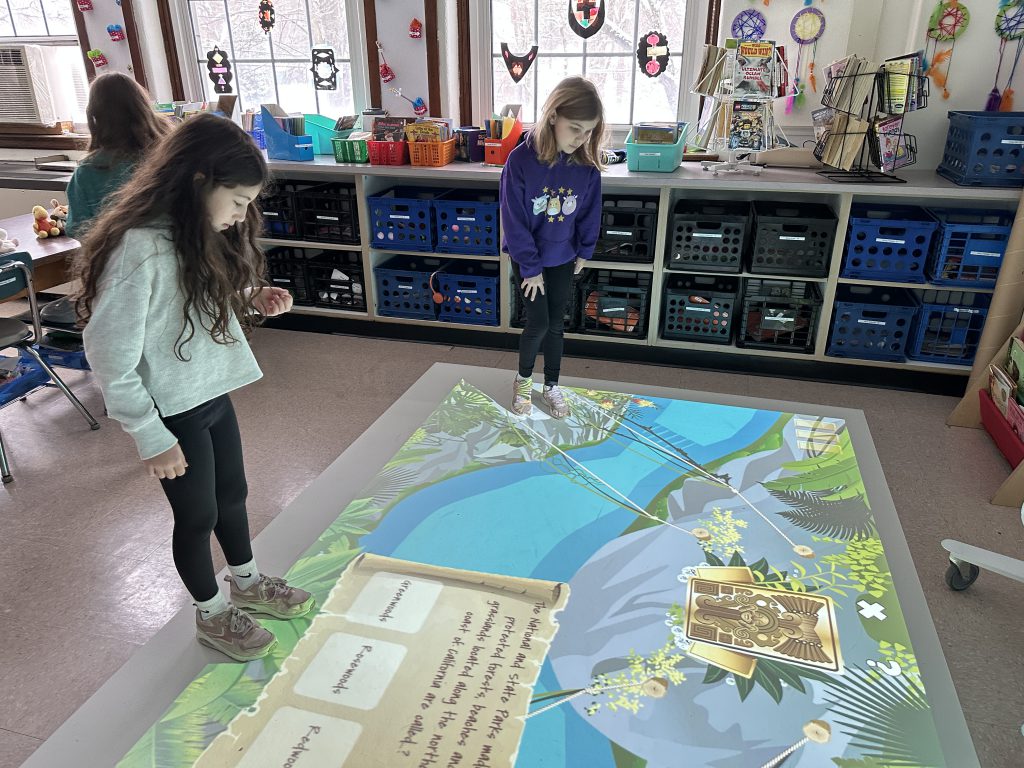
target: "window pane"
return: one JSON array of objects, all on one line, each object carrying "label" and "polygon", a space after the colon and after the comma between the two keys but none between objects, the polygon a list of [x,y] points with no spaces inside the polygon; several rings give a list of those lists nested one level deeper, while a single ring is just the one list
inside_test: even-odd
[{"label": "window pane", "polygon": [[273,68],[271,64],[245,64],[239,63],[234,66],[236,91],[240,98],[240,109],[248,109],[259,110],[261,103],[277,103],[277,96],[275,88]]},{"label": "window pane", "polygon": [[630,122],[630,94],[632,83],[632,71],[636,66],[636,58],[627,56],[609,57],[587,57],[587,78],[593,81],[599,92],[604,106],[606,123],[625,124]]},{"label": "window pane", "polygon": [[[681,53],[682,48],[686,5],[685,0],[669,3],[660,3],[640,2],[639,27],[637,37],[650,31],[662,32],[667,38],[671,54]],[[636,46],[636,39],[633,43],[634,51]]]},{"label": "window pane", "polygon": [[22,36],[45,36],[47,32],[43,17],[40,0],[9,0],[17,35]]},{"label": "window pane", "polygon": [[291,59],[310,58],[311,48],[309,34],[309,24],[306,13],[305,0],[275,0],[276,22],[271,33],[275,59]]},{"label": "window pane", "polygon": [[536,41],[534,5],[534,0],[491,0],[493,48],[491,52],[500,54],[502,41],[507,43],[514,54],[521,55],[528,51]]},{"label": "window pane", "polygon": [[0,36],[14,36],[15,32],[9,11],[5,2],[0,4]]},{"label": "window pane", "polygon": [[541,61],[536,61],[524,78],[518,84],[513,82],[503,61],[500,56],[493,58],[493,88],[494,100],[493,111],[498,112],[506,104],[522,104],[521,119],[525,122],[535,122],[534,105],[534,96],[537,68]]},{"label": "window pane", "polygon": [[190,3],[197,48],[196,54],[205,75],[206,67],[205,54],[216,46],[230,55],[231,50],[227,19],[224,4],[221,0]]},{"label": "window pane", "polygon": [[539,27],[538,44],[540,48],[540,55],[545,55],[553,53],[583,53],[583,39],[573,32],[568,23],[568,0],[541,0],[539,11]]},{"label": "window pane", "polygon": [[278,89],[280,101],[279,105],[288,112],[316,113],[317,107],[310,67],[311,63],[276,63]]},{"label": "window pane", "polygon": [[[233,45],[232,60],[259,59],[271,59],[270,45],[267,36],[259,25],[258,14],[258,5],[250,0],[226,0],[228,8]],[[280,16],[276,14],[277,24],[280,24]]]},{"label": "window pane", "polygon": [[[344,0],[309,0],[310,17],[312,22],[313,46],[324,44],[334,49],[336,59],[346,59],[350,57],[347,23]],[[342,76],[339,72],[339,83]],[[342,65],[338,64],[340,70]]]},{"label": "window pane", "polygon": [[605,2],[605,22],[599,32],[593,37],[587,40],[587,54],[598,53],[626,53],[635,51],[637,39],[639,34],[636,30],[636,4],[627,2]]},{"label": "window pane", "polygon": [[77,35],[71,9],[71,2],[54,2],[46,5],[46,17],[49,29],[50,35]]},{"label": "window pane", "polygon": [[339,70],[337,75],[338,89],[334,91],[317,91],[319,102],[319,114],[335,119],[344,116],[352,115],[356,113],[352,88],[351,66],[350,62],[335,62]]},{"label": "window pane", "polygon": [[[679,94],[679,82],[682,60],[682,56],[671,56],[669,65],[665,73],[656,78],[649,78],[637,69],[634,102],[633,122],[650,121],[675,121],[677,117]],[[638,67],[635,58],[632,63],[633,67]]]},{"label": "window pane", "polygon": [[544,101],[561,80],[571,75],[582,75],[582,57],[539,57],[534,66],[538,71],[538,77],[537,108],[538,112],[542,111]]}]

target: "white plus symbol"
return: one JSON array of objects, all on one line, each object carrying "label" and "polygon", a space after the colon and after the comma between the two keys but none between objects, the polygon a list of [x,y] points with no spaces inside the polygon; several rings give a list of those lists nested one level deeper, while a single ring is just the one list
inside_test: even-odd
[{"label": "white plus symbol", "polygon": [[857,602],[860,607],[859,613],[866,618],[876,618],[882,620],[886,618],[884,607],[878,603],[869,603],[863,600]]}]

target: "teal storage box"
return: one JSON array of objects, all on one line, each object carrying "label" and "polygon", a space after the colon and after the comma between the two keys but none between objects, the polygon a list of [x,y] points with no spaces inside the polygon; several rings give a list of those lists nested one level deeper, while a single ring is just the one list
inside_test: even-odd
[{"label": "teal storage box", "polygon": [[673,145],[641,144],[633,142],[633,134],[632,129],[626,139],[627,167],[629,171],[654,172],[674,172],[681,164],[684,153],[687,125],[683,124],[679,137]]},{"label": "teal storage box", "polygon": [[318,114],[304,114],[306,133],[312,137],[314,153],[318,155],[334,155],[332,139],[337,138],[342,139],[347,138],[354,131],[350,130],[338,131],[334,130],[335,121]]}]

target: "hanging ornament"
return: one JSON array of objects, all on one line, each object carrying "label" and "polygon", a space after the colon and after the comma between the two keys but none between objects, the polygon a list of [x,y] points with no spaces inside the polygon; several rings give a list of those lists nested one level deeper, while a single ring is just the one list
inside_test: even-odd
[{"label": "hanging ornament", "polygon": [[[949,99],[948,83],[957,39],[966,31],[970,21],[970,13],[965,5],[957,0],[939,0],[929,20],[927,35],[926,56],[925,74],[933,80],[937,86],[943,88],[943,99]],[[950,43],[950,47],[939,50],[939,43]],[[946,62],[945,72],[939,71],[939,65]]]},{"label": "hanging ornament", "polygon": [[[792,112],[794,107],[799,108],[804,103],[806,88],[809,83],[812,91],[816,93],[816,77],[815,72],[817,43],[826,30],[826,22],[824,14],[816,8],[807,7],[798,11],[793,17],[790,27],[791,36],[798,46],[797,60],[793,73],[793,91],[787,101],[786,110],[787,114]],[[805,64],[808,73],[805,81],[803,76]]]},{"label": "hanging ornament", "polygon": [[378,40],[376,44],[378,51],[378,56],[380,61],[379,70],[380,76],[383,83],[388,83],[394,80],[396,76],[394,70],[390,67],[385,58],[382,44]]},{"label": "hanging ornament", "polygon": [[274,6],[272,0],[262,0],[259,4],[259,23],[264,32],[269,34],[276,22]]},{"label": "hanging ornament", "polygon": [[517,83],[520,82],[528,71],[536,57],[538,50],[538,45],[533,45],[528,53],[524,55],[516,55],[511,53],[509,46],[505,43],[501,43],[501,47],[502,57],[506,67],[513,81]]},{"label": "hanging ornament", "polygon": [[422,116],[426,114],[428,110],[428,108],[425,102],[422,98],[411,99],[408,97],[403,95],[401,89],[392,87],[390,90],[393,94],[407,101],[412,105],[415,116]]},{"label": "hanging ornament", "polygon": [[230,84],[233,78],[231,67],[226,54],[217,46],[206,53],[208,76],[213,83],[215,92],[219,94],[228,94],[233,92]]},{"label": "hanging ornament", "polygon": [[409,37],[413,39],[421,39],[423,34],[423,23],[414,17],[409,26]]},{"label": "hanging ornament", "polygon": [[755,9],[747,9],[740,12],[734,19],[731,26],[731,33],[734,38],[744,41],[760,41],[766,32],[767,20],[763,13]]},{"label": "hanging ornament", "polygon": [[[1000,39],[998,64],[993,89],[990,93],[985,107],[985,111],[1013,111],[1013,100],[1014,92],[1012,85],[1024,48],[1024,0],[1003,0],[995,19],[995,30]],[[1006,47],[1010,41],[1016,41],[1016,47],[1009,75],[1004,88],[1000,93],[999,82]]]},{"label": "hanging ornament", "polygon": [[87,56],[96,68],[100,68],[108,65],[109,62],[100,49],[92,49],[87,52]]},{"label": "hanging ornament", "polygon": [[641,37],[638,44],[636,53],[640,69],[649,77],[653,78],[661,75],[666,70],[669,63],[669,52],[668,41],[665,35],[656,31],[651,31]]},{"label": "hanging ornament", "polygon": [[568,15],[568,22],[571,29],[581,38],[588,39],[597,33],[603,25],[605,20],[605,10],[603,0],[569,0]]},{"label": "hanging ornament", "polygon": [[311,71],[313,76],[315,90],[337,90],[337,69],[334,50],[328,47],[312,48],[312,62]]},{"label": "hanging ornament", "polygon": [[126,36],[122,26],[119,24],[112,24],[107,26],[107,32],[112,41],[116,42],[125,40]]},{"label": "hanging ornament", "polygon": [[79,11],[82,12],[92,11],[94,7],[92,1],[93,0],[76,0],[76,4]]}]

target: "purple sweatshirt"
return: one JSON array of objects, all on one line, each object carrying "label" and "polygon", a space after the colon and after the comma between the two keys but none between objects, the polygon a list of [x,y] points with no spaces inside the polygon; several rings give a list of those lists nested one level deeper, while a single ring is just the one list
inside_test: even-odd
[{"label": "purple sweatshirt", "polygon": [[510,153],[502,171],[500,190],[502,234],[502,248],[518,265],[523,278],[539,275],[543,268],[562,265],[577,258],[591,259],[599,235],[601,216],[601,174],[594,166],[566,163],[567,156],[562,152],[553,167],[539,163],[531,142],[527,139]]}]

